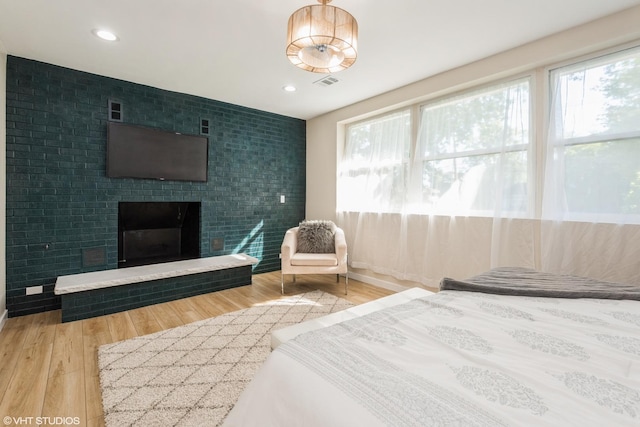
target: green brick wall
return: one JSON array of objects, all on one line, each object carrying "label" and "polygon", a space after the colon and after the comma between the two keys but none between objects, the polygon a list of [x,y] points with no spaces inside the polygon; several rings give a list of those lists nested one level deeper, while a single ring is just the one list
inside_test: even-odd
[{"label": "green brick wall", "polygon": [[[244,252],[261,260],[253,272],[279,270],[279,249],[285,230],[304,218],[305,194],[305,121],[194,96],[164,90],[68,69],[9,55],[7,63],[7,306],[10,317],[60,308],[60,299],[53,295],[53,286],[57,276],[117,267],[117,207],[119,201],[198,201],[202,203],[200,248],[202,257]],[[108,103],[110,99],[122,102],[123,122],[190,134],[199,134],[200,118],[210,119],[208,183],[201,183],[109,178],[105,176]],[[106,264],[94,267],[83,267],[82,250],[91,248],[105,248]],[[25,296],[25,287],[44,285],[44,294]],[[215,238],[224,238],[224,250],[213,252],[211,242]],[[279,194],[286,194],[286,204],[280,204]]]}]

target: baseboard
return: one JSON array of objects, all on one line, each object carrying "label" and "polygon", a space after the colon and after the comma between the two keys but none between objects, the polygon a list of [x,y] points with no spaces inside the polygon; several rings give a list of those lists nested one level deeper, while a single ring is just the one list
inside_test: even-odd
[{"label": "baseboard", "polygon": [[397,292],[401,292],[410,288],[399,284],[383,280],[369,276],[353,272],[349,272],[349,277],[362,282],[373,285],[378,287]]},{"label": "baseboard", "polygon": [[4,311],[0,317],[0,331],[2,330],[8,318],[8,310],[4,310]]}]

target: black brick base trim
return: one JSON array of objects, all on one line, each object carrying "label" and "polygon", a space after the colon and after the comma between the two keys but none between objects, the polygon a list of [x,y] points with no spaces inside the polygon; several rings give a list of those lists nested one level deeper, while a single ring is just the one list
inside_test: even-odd
[{"label": "black brick base trim", "polygon": [[111,287],[61,295],[62,315],[62,322],[74,321],[123,311],[207,293],[251,284],[252,278],[252,266],[241,266],[232,268],[171,278]]}]

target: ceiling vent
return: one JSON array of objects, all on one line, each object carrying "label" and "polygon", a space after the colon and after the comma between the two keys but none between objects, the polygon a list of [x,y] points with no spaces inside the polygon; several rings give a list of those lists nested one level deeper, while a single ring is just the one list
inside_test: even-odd
[{"label": "ceiling vent", "polygon": [[335,84],[339,82],[339,80],[334,77],[330,76],[327,76],[312,83],[323,87],[327,87]]}]

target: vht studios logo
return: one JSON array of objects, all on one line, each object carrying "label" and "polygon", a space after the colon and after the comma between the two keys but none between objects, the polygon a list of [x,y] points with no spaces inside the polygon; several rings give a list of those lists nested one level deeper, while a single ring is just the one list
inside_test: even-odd
[{"label": "vht studios logo", "polygon": [[2,419],[5,426],[14,425],[35,425],[39,426],[44,425],[54,426],[67,425],[80,425],[80,417],[16,417],[6,416]]}]

